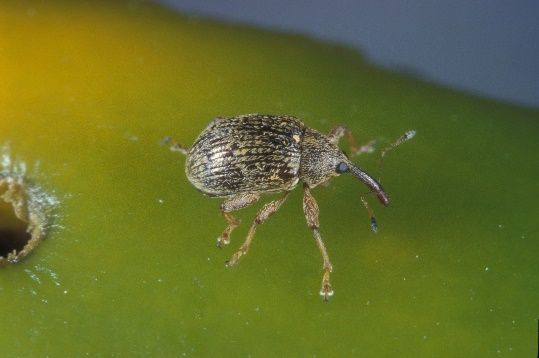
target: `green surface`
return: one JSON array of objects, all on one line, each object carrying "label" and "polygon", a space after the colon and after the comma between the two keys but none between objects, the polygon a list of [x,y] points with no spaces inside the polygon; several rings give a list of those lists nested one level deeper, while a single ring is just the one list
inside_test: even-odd
[{"label": "green surface", "polygon": [[[55,195],[60,202],[49,237],[25,262],[0,270],[0,301],[3,317],[0,335],[3,356],[32,356],[116,355],[189,356],[348,356],[535,356],[537,344],[537,319],[539,315],[538,245],[539,112],[493,102],[428,85],[408,77],[383,71],[365,63],[356,52],[304,38],[193,20],[152,5],[92,3],[83,4],[1,1],[0,12],[0,145],[8,145],[11,161],[26,164],[28,177]],[[313,191],[321,210],[321,231],[334,266],[332,281],[336,294],[327,304],[318,296],[322,260],[303,217],[300,190],[294,192],[279,212],[258,230],[251,251],[236,268],[225,269],[224,263],[242,241],[259,204],[238,213],[244,223],[233,233],[231,246],[217,250],[214,242],[226,224],[218,212],[218,201],[203,196],[190,186],[184,174],[184,157],[157,144],[167,134],[189,145],[212,117],[254,112],[294,114],[316,129],[326,131],[338,124],[348,125],[361,143],[375,137],[388,142],[413,127],[418,137],[386,156],[383,181],[393,205],[385,209],[371,199],[381,228],[373,235],[359,197],[366,190],[355,179],[343,176]],[[355,160],[376,176],[377,155]]]}]

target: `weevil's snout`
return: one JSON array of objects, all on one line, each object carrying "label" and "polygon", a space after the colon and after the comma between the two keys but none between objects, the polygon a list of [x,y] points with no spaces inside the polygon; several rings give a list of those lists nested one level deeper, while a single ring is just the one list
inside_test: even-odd
[{"label": "weevil's snout", "polygon": [[389,204],[389,198],[387,194],[382,190],[376,193],[379,200],[383,205],[387,207]]},{"label": "weevil's snout", "polygon": [[389,196],[387,195],[382,187],[376,180],[359,168],[350,163],[349,164],[349,169],[351,173],[361,181],[372,191],[376,194],[379,201],[385,206],[389,206]]}]

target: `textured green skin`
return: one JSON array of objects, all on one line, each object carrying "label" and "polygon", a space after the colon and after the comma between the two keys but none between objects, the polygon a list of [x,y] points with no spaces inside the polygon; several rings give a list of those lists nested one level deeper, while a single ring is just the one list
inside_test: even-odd
[{"label": "textured green skin", "polygon": [[347,160],[344,154],[322,134],[306,126],[295,117],[251,114],[227,118],[218,118],[211,122],[199,136],[188,153],[186,164],[186,173],[189,180],[197,189],[210,196],[223,197],[246,193],[262,193],[288,191],[293,189],[301,179],[311,187],[315,186],[338,174],[335,169],[339,163]]}]

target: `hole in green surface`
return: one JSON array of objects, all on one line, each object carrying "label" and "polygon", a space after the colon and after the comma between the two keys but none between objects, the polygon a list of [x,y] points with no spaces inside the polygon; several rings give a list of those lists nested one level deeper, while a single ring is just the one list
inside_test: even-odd
[{"label": "hole in green surface", "polygon": [[[10,253],[15,255],[23,249],[27,245],[31,238],[31,234],[27,232],[28,224],[17,218],[14,212],[13,206],[3,200],[0,200],[0,257],[7,258]],[[0,190],[0,196],[6,191],[4,190]]]},{"label": "hole in green surface", "polygon": [[48,208],[50,204],[50,200],[35,186],[29,185],[22,175],[3,172],[0,172],[0,266],[16,263],[23,259],[35,249],[44,238],[48,220]]}]

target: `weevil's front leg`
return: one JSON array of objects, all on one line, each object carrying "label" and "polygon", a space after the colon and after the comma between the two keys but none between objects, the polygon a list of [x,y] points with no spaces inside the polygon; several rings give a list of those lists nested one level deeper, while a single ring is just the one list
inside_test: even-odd
[{"label": "weevil's front leg", "polygon": [[170,145],[170,150],[173,151],[179,152],[185,155],[187,155],[190,149],[181,145],[169,136],[165,136],[161,141],[161,145]]},{"label": "weevil's front leg", "polygon": [[358,146],[352,133],[349,129],[343,126],[339,126],[334,128],[328,133],[327,137],[333,145],[338,145],[339,140],[346,135],[347,141],[351,151],[351,155],[354,156],[359,155],[363,153],[370,153],[374,151],[374,145],[376,142],[376,140],[372,140],[364,145]]},{"label": "weevil's front leg", "polygon": [[323,259],[323,272],[322,285],[320,295],[327,301],[329,297],[333,295],[333,291],[330,282],[330,274],[332,270],[332,266],[324,244],[321,238],[319,230],[319,208],[307,185],[304,183],[304,189],[303,208],[308,225],[313,232],[314,237]]},{"label": "weevil's front leg", "polygon": [[380,185],[381,183],[382,175],[382,171],[383,161],[386,154],[397,147],[413,138],[416,134],[416,130],[408,130],[400,137],[394,142],[390,144],[390,145],[383,149],[380,155],[380,159],[378,165],[379,179]]},{"label": "weevil's front leg", "polygon": [[246,239],[237,252],[225,263],[227,267],[233,266],[238,263],[239,259],[248,252],[249,248],[254,236],[257,226],[261,224],[277,211],[284,202],[288,196],[289,192],[285,192],[281,198],[266,204],[262,208],[257,214],[253,223],[247,235]]},{"label": "weevil's front leg", "polygon": [[220,209],[222,214],[227,221],[228,225],[225,229],[221,235],[217,240],[217,247],[221,247],[230,243],[230,236],[233,230],[240,224],[240,220],[235,218],[230,212],[244,208],[254,203],[259,199],[259,195],[255,194],[240,194],[229,199],[225,201],[220,205]]}]

